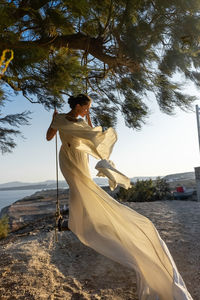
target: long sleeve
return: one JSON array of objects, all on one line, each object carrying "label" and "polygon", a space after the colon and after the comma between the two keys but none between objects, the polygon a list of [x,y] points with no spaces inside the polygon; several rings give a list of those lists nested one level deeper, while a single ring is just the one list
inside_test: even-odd
[{"label": "long sleeve", "polygon": [[103,132],[101,126],[96,127],[92,128],[83,120],[76,122],[72,122],[66,119],[64,114],[57,114],[52,122],[51,127],[60,131],[61,135],[63,134],[67,134],[81,139],[78,147],[77,145],[77,149],[84,151],[98,159],[108,159],[112,151],[114,145],[117,140],[117,135],[114,129],[110,128]]},{"label": "long sleeve", "polygon": [[109,159],[113,149],[114,145],[117,140],[117,136],[116,132],[113,128],[109,128],[103,132],[101,126],[96,127],[92,128],[83,120],[76,122],[72,122],[66,119],[64,114],[57,114],[54,119],[52,123],[51,127],[59,130],[60,134],[61,140],[65,141],[65,136],[68,135],[80,139],[76,146],[76,149],[82,151],[91,155],[100,160],[97,164],[95,168],[99,171],[97,176],[105,177],[109,177],[109,185],[112,190],[118,185],[119,185],[125,188],[130,188],[130,179],[115,169],[114,165]]}]

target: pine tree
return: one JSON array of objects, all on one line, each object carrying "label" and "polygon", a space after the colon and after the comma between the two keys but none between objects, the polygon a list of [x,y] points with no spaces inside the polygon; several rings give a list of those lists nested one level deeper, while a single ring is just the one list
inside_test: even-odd
[{"label": "pine tree", "polygon": [[[41,0],[2,0],[0,4],[0,54],[6,49],[13,49],[15,58],[10,62],[8,69],[0,78],[1,99],[3,103],[8,88],[16,93],[22,93],[29,101],[41,103],[48,109],[53,107],[56,101],[57,106],[61,107],[64,102],[66,95],[74,94],[87,91],[94,100],[92,112],[94,123],[107,127],[116,124],[118,111],[123,115],[127,126],[139,130],[148,116],[149,108],[146,96],[150,93],[154,94],[161,110],[166,113],[171,114],[177,106],[186,110],[190,108],[195,98],[182,92],[183,81],[192,81],[199,87],[200,52],[199,48],[200,26],[200,4],[198,0],[185,1],[145,0],[59,0],[55,1]],[[5,128],[0,128],[0,147],[6,151],[14,147],[14,142],[6,145]],[[175,80],[177,74],[183,78],[182,83]],[[24,112],[24,118],[15,120],[23,123],[27,117]],[[15,132],[7,132],[7,137]]]}]

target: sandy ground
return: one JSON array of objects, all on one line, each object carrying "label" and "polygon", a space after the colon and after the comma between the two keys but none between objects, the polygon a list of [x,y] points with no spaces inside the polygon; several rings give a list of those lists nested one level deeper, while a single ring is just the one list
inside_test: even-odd
[{"label": "sandy ground", "polygon": [[[136,280],[134,271],[128,269],[106,258],[80,243],[76,237],[69,231],[59,233],[57,244],[55,241],[55,236],[54,231],[50,225],[38,222],[36,226],[26,233],[18,232],[1,241],[0,242],[0,300],[9,299],[9,300],[20,299],[49,299],[53,300],[60,299],[99,299],[120,300],[137,299],[136,288]],[[200,300],[200,203],[188,201],[165,201],[163,202],[141,203],[132,203],[128,205],[134,209],[150,218],[156,226],[159,231],[161,236],[166,242],[180,272],[194,300]]]}]

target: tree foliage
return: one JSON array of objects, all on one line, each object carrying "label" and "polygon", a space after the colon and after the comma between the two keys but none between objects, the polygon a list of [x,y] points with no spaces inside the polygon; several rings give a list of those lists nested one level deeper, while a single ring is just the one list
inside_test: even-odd
[{"label": "tree foliage", "polygon": [[120,188],[118,193],[117,194],[117,198],[118,198],[124,201],[135,202],[147,202],[163,200],[167,199],[171,199],[171,196],[169,184],[167,183],[165,179],[159,177],[154,181],[151,179],[147,180],[143,180],[139,181],[139,179],[134,185],[133,183],[130,189],[126,190],[122,188]]},{"label": "tree foliage", "polygon": [[181,74],[183,80],[189,80],[193,82],[199,87],[200,52],[199,48],[200,32],[200,4],[198,0],[185,1],[145,0],[58,0],[54,1],[44,0],[1,0],[0,5],[0,54],[6,48],[14,50],[14,57],[7,70],[1,79],[1,92],[5,92],[8,87],[18,94],[22,93],[29,101],[43,104],[48,109],[53,107],[56,101],[57,106],[61,107],[65,100],[65,96],[87,91],[92,97],[94,101],[92,113],[95,124],[99,124],[105,127],[116,124],[118,111],[124,117],[126,125],[136,129],[140,129],[148,114],[149,107],[146,96],[150,93],[154,94],[161,110],[166,113],[171,114],[176,106],[187,110],[195,98],[182,92],[182,84],[175,80],[174,75]]}]

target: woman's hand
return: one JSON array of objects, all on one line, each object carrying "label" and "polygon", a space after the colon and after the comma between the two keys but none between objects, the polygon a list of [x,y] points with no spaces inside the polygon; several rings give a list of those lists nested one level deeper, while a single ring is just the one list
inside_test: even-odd
[{"label": "woman's hand", "polygon": [[85,116],[86,116],[86,119],[89,119],[90,117],[90,113],[88,109],[87,112]]},{"label": "woman's hand", "polygon": [[90,115],[89,108],[86,115],[86,119],[87,121],[89,126],[93,127],[92,124],[90,117]]}]

